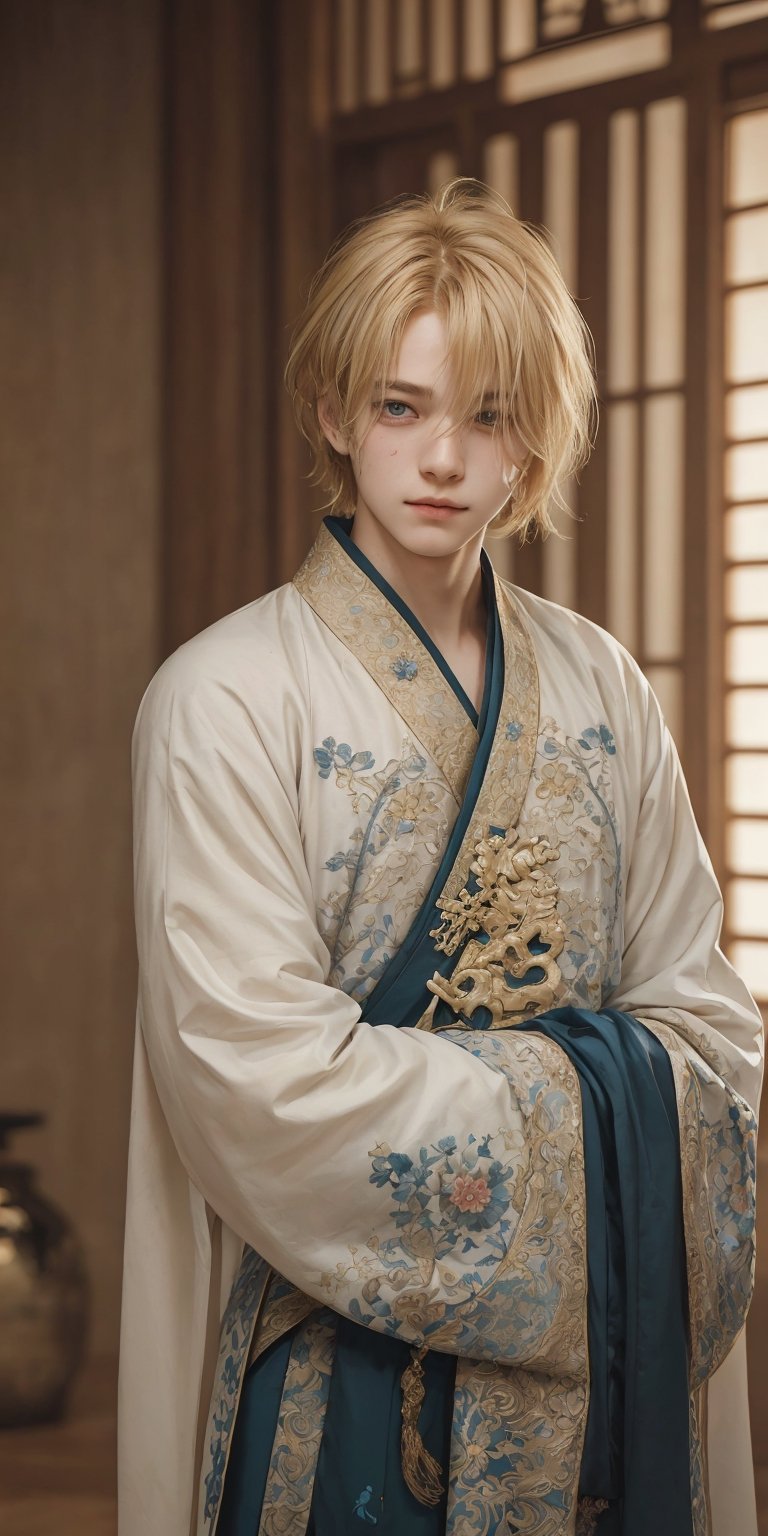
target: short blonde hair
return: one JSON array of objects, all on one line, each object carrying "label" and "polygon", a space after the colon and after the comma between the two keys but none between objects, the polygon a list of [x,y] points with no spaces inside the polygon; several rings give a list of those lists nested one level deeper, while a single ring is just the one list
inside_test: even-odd
[{"label": "short blonde hair", "polygon": [[359,432],[377,383],[392,377],[405,327],[416,311],[436,310],[445,323],[453,386],[448,408],[456,421],[471,420],[481,408],[488,388],[499,390],[497,432],[515,431],[528,451],[509,500],[491,525],[492,534],[551,532],[550,498],[565,509],[560,484],[585,464],[594,445],[589,432],[597,420],[593,339],[542,232],[516,217],[503,198],[479,181],[458,177],[436,194],[408,194],[355,221],[339,236],[310,284],[306,304],[292,334],[285,378],[299,426],[312,451],[311,481],[329,491],[326,507],[344,516],[355,513],[356,488],[351,458],[335,451],[324,435],[317,413],[317,400],[325,395],[339,429],[350,443],[361,443],[372,420]]}]

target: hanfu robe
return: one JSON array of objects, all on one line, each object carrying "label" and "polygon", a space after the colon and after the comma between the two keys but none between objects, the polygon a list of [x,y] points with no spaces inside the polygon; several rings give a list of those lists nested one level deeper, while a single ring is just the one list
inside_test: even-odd
[{"label": "hanfu robe", "polygon": [[624,1532],[626,1536],[756,1536],[743,1333],[754,1273],[755,1134],[762,1070],[762,1025],[755,1003],[718,946],[723,907],[671,740],[650,687],[625,649],[590,621],[500,580],[482,556],[488,624],[485,688],[478,712],[414,615],[350,540],[350,524],[329,518],[294,581],[216,623],[168,657],[143,696],[134,733],[135,897],[140,972],[131,1124],[119,1405],[119,1536],[324,1535],[370,1524],[385,1533]]}]

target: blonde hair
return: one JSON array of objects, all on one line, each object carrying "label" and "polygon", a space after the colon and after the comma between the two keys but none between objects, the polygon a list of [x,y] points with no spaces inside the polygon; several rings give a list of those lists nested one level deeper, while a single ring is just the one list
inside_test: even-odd
[{"label": "blonde hair", "polygon": [[458,177],[436,194],[408,194],[355,221],[339,236],[310,284],[306,304],[292,335],[285,379],[299,427],[312,449],[311,481],[330,492],[326,508],[350,516],[355,510],[356,490],[352,461],[329,444],[317,416],[317,399],[327,395],[331,414],[347,441],[359,445],[372,421],[359,433],[360,422],[368,415],[375,383],[393,377],[404,328],[416,311],[436,310],[445,323],[453,386],[448,408],[456,421],[470,420],[480,411],[488,388],[499,389],[497,433],[516,432],[528,452],[509,499],[490,527],[491,533],[549,533],[554,527],[548,508],[551,497],[566,509],[559,485],[587,462],[593,443],[589,431],[597,416],[592,337],[542,232],[516,217],[503,198],[479,181]]}]

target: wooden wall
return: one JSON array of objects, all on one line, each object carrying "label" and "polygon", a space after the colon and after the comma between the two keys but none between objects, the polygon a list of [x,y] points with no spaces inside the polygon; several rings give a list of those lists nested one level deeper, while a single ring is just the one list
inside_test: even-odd
[{"label": "wooden wall", "polygon": [[166,273],[165,518],[162,645],[165,653],[221,615],[291,577],[312,537],[312,496],[303,478],[310,463],[303,454],[282,380],[291,324],[299,308],[302,287],[323,255],[325,242],[323,58],[328,36],[324,0],[311,6],[292,0],[278,7],[239,0],[170,0],[167,9]]},{"label": "wooden wall", "polygon": [[[73,1217],[84,1241],[94,1290],[92,1349],[109,1354],[117,1345],[130,1080],[136,987],[131,878],[130,739],[140,695],[163,656],[190,634],[293,573],[312,536],[311,500],[281,379],[288,328],[326,235],[312,125],[323,104],[306,82],[310,58],[323,55],[322,4],[309,27],[301,0],[278,7],[228,0],[0,0],[0,686],[2,693],[0,780],[4,838],[0,954],[2,978],[0,1109],[41,1109],[46,1127],[19,1135],[15,1150],[39,1166],[41,1188]],[[287,87],[275,92],[276,71],[283,68]]]},{"label": "wooden wall", "polygon": [[2,752],[0,759],[3,847],[0,971],[3,979],[0,1108],[39,1108],[49,1117],[44,1130],[19,1135],[15,1150],[40,1166],[40,1186],[73,1217],[84,1241],[94,1290],[93,1343],[97,1351],[114,1347],[122,1254],[125,1145],[135,991],[130,868],[129,758],[132,718],[157,654],[160,505],[161,216],[158,147],[160,132],[160,39],[155,1],[38,0],[33,6],[2,0],[0,7],[0,425]]}]

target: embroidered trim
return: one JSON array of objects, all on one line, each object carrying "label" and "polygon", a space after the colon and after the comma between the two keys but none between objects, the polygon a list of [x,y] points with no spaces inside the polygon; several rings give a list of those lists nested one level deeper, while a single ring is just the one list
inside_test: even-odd
[{"label": "embroidered trim", "polygon": [[278,1273],[274,1272],[253,1334],[245,1366],[246,1371],[273,1342],[316,1310],[322,1305],[303,1293]]},{"label": "embroidered trim", "polygon": [[525,1530],[540,1536],[561,1536],[574,1531],[579,1473],[587,1411],[588,1391],[586,1383],[564,1376],[526,1370],[495,1362],[460,1359],[457,1366],[446,1526],[446,1536],[487,1536],[491,1531]]},{"label": "embroidered trim", "polygon": [[484,779],[472,817],[443,891],[443,900],[455,900],[465,883],[466,873],[481,841],[494,833],[504,833],[517,827],[531,776],[536,752],[539,717],[539,679],[533,643],[511,588],[493,573],[504,645],[504,697],[516,701],[516,718],[508,723],[513,729],[509,730],[503,720],[499,721]]},{"label": "embroidered trim", "polygon": [[404,656],[400,656],[391,664],[391,669],[396,677],[400,681],[413,681],[416,677],[418,673],[418,665],[415,661]]},{"label": "embroidered trim", "polygon": [[[319,618],[362,664],[444,774],[458,805],[461,801],[479,740],[476,730],[433,657],[386,597],[348,555],[324,525],[292,583]],[[400,685],[403,678],[409,683],[407,690]],[[398,671],[403,666],[416,671]]]},{"label": "embroidered trim", "polygon": [[234,1281],[221,1325],[217,1373],[212,1390],[205,1436],[207,1455],[201,1470],[201,1482],[205,1492],[202,1520],[204,1530],[215,1531],[231,1445],[232,1435],[250,1340],[266,1296],[271,1270],[267,1262],[246,1244],[238,1273]]},{"label": "embroidered trim", "polygon": [[327,1309],[323,1309],[299,1329],[293,1340],[286,1372],[257,1536],[285,1536],[289,1532],[305,1532],[308,1522],[335,1356],[336,1318]]}]

